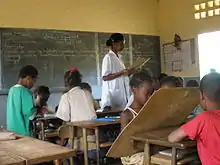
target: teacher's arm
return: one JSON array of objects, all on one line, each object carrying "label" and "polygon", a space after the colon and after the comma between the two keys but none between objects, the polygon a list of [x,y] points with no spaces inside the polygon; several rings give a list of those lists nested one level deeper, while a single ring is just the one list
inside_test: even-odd
[{"label": "teacher's arm", "polygon": [[126,69],[122,70],[118,72],[113,73],[113,69],[112,66],[114,65],[114,61],[110,59],[112,58],[109,56],[105,56],[103,60],[102,67],[102,77],[103,81],[110,81],[124,75],[128,74],[128,70]]},{"label": "teacher's arm", "polygon": [[119,72],[113,73],[106,76],[104,76],[101,78],[105,81],[109,81],[117,78],[127,73],[127,70],[125,69]]}]

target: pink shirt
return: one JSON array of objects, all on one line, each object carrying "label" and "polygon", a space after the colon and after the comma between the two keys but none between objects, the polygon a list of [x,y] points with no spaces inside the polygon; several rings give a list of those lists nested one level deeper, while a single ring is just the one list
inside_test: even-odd
[{"label": "pink shirt", "polygon": [[189,122],[185,124],[181,127],[191,140],[197,140],[197,146],[200,159],[203,165],[220,165],[220,110],[212,110],[214,111],[210,111],[204,112],[199,115]]}]

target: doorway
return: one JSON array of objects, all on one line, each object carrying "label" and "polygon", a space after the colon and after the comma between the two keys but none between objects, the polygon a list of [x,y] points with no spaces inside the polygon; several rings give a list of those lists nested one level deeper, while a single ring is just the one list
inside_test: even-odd
[{"label": "doorway", "polygon": [[219,72],[220,74],[220,31],[215,31],[217,32],[213,32],[201,34],[198,35],[198,41],[199,59],[200,77],[200,79],[204,77],[204,75],[205,75],[211,72]]}]

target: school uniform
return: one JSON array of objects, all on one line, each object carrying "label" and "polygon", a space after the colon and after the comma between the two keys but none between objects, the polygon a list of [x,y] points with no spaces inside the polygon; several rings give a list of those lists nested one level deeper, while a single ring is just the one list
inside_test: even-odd
[{"label": "school uniform", "polygon": [[27,88],[21,85],[18,84],[10,88],[8,95],[7,104],[7,130],[20,134],[29,136],[31,135],[30,126],[30,117],[34,114],[36,114],[36,109],[34,108],[34,104],[33,97],[31,91]]},{"label": "school uniform", "polygon": [[74,87],[62,96],[60,101],[56,115],[56,116],[64,121],[69,121],[74,122],[79,121],[90,120],[97,117],[96,114],[93,103],[92,97],[90,93],[88,91],[84,90],[83,90],[79,87]]},{"label": "school uniform", "polygon": [[[56,111],[56,116],[64,121],[69,121],[74,122],[81,121],[90,120],[94,118],[97,118],[97,116],[94,108],[93,101],[91,93],[85,90],[83,90],[79,87],[74,87],[66,93],[62,95],[58,108],[57,113]],[[79,137],[74,139],[74,149],[79,150],[83,150],[83,141],[82,137]],[[94,135],[90,135],[86,138],[91,139],[93,140],[91,141],[95,141],[95,137]],[[95,144],[91,145],[89,145],[88,148],[91,149],[95,148]]]},{"label": "school uniform", "polygon": [[[129,86],[129,77],[127,76],[121,76],[119,77],[109,81],[102,81],[102,88],[101,107],[103,109],[107,106],[111,106],[113,110],[123,110],[127,103],[128,99],[130,95]],[[117,56],[114,52],[110,50],[108,54],[106,54],[103,60],[102,65],[102,77],[107,76],[111,74],[119,72],[125,69],[125,65],[123,63],[121,59],[121,55],[119,55]]]},{"label": "school uniform", "polygon": [[202,164],[205,165],[219,165],[220,163],[220,142],[219,144],[220,138],[220,110],[212,110],[214,111],[209,111],[203,112],[194,118],[194,119],[187,123],[180,127],[188,136],[190,140],[197,140],[197,146],[200,159]]}]

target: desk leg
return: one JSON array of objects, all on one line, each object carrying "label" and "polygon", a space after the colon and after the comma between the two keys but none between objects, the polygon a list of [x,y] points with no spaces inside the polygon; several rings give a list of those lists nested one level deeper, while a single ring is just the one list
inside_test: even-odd
[{"label": "desk leg", "polygon": [[175,147],[172,147],[172,154],[171,165],[176,165],[177,163],[177,158],[176,160],[177,155],[177,151]]},{"label": "desk leg", "polygon": [[83,132],[83,138],[84,152],[84,164],[87,165],[89,164],[88,159],[88,148],[87,133],[87,129],[86,128],[82,128]]},{"label": "desk leg", "polygon": [[96,148],[97,160],[97,165],[101,164],[100,163],[100,159],[99,154],[100,150],[99,137],[99,128],[97,127],[96,126],[95,131],[96,144]]},{"label": "desk leg", "polygon": [[[75,138],[74,130],[74,126],[69,126],[69,131],[71,134],[69,141],[70,141],[70,148],[73,149],[74,149],[74,136]],[[70,165],[74,165],[74,161],[73,157],[70,157]]]},{"label": "desk leg", "polygon": [[45,140],[45,136],[44,123],[45,122],[41,121],[41,140]]},{"label": "desk leg", "polygon": [[144,165],[151,165],[150,154],[150,144],[149,143],[145,143],[144,152]]}]

